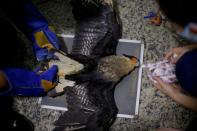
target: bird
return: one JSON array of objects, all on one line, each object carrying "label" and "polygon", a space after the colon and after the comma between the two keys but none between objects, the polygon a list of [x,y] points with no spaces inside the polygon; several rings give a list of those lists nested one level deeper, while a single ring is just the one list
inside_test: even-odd
[{"label": "bird", "polygon": [[115,120],[117,115],[118,111],[114,98],[114,93],[116,85],[125,76],[131,72],[137,67],[139,63],[137,58],[133,56],[116,56],[116,48],[118,43],[118,39],[122,37],[122,26],[121,21],[115,9],[114,3],[110,0],[71,0],[72,12],[74,17],[76,21],[75,34],[72,49],[70,54],[67,54],[69,57],[75,60],[84,65],[84,69],[75,74],[65,76],[65,79],[75,81],[75,85],[66,87],[64,89],[67,105],[68,110],[62,115],[59,118],[54,124],[56,126],[53,131],[75,130],[98,131],[108,131],[111,126]]},{"label": "bird", "polygon": [[63,131],[68,128],[68,130],[75,130],[98,131],[108,131],[110,127],[113,123],[115,121],[118,110],[114,98],[114,91],[117,84],[127,75],[131,72],[137,67],[139,66],[139,62],[137,58],[133,56],[127,57],[129,56],[121,56],[112,55],[103,57],[98,61],[96,66],[92,70],[76,74],[66,76],[66,79],[75,80],[75,85],[72,87],[67,87],[63,89],[65,89],[66,99],[68,106],[68,110],[62,115],[59,118],[55,123],[55,127],[54,131]]},{"label": "bird", "polygon": [[122,28],[121,21],[117,13],[118,13],[117,9],[115,9],[112,0],[72,0],[70,1],[72,8],[72,12],[74,16],[76,22],[75,33],[72,49],[70,54],[68,55],[72,58],[83,64],[92,63],[90,62],[94,63],[99,58],[104,56],[116,54],[116,49],[118,41],[122,34]]}]

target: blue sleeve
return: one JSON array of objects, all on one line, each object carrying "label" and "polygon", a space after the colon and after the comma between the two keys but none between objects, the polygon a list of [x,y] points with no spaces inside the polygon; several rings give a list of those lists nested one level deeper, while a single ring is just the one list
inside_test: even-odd
[{"label": "blue sleeve", "polygon": [[5,2],[2,6],[3,6],[2,8],[5,13],[19,29],[23,31],[25,34],[34,32],[37,30],[48,26],[48,23],[44,16],[43,16],[35,6],[30,0],[9,0],[9,2]]}]

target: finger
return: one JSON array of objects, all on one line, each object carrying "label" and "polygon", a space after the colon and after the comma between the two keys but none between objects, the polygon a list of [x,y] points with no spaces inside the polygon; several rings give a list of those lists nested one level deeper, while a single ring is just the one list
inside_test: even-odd
[{"label": "finger", "polygon": [[168,51],[165,55],[164,59],[165,59],[169,60],[172,56],[173,54],[173,50]]},{"label": "finger", "polygon": [[151,80],[151,82],[154,86],[156,89],[161,89],[161,87],[160,83],[159,83],[155,80]]},{"label": "finger", "polygon": [[161,87],[164,87],[168,84],[166,83],[162,80],[162,79],[158,77],[156,77],[152,78],[158,82],[158,85],[159,83]]},{"label": "finger", "polygon": [[159,83],[153,83],[154,87],[159,90],[161,90],[162,87],[161,86]]},{"label": "finger", "polygon": [[177,59],[173,59],[170,61],[172,64],[176,64],[178,60]]},{"label": "finger", "polygon": [[169,61],[173,64],[176,64],[177,62],[177,61],[181,58],[177,56],[177,57],[174,58]]}]

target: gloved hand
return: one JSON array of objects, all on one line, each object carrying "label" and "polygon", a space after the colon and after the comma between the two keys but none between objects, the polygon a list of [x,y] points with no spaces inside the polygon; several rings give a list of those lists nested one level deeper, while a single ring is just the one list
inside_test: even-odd
[{"label": "gloved hand", "polygon": [[47,91],[48,91],[56,86],[57,82],[57,77],[58,67],[54,65],[51,68],[44,72],[40,74],[35,73],[35,72],[24,69],[18,68],[5,68],[1,70],[4,74],[6,77],[9,84],[9,89],[4,92],[0,92],[0,95],[9,95],[16,96],[14,95],[29,96],[38,96],[45,95]]},{"label": "gloved hand", "polygon": [[53,48],[58,49],[59,49],[58,40],[56,34],[52,31],[51,30],[47,25],[46,27],[42,27],[44,28],[38,30],[31,34],[31,39],[34,44],[33,45],[33,49],[36,55],[37,60],[40,61],[52,59],[57,59],[57,57],[55,56],[53,51],[52,50]]},{"label": "gloved hand", "polygon": [[33,51],[34,51],[38,61],[43,61],[43,60],[56,58],[53,53],[53,52],[50,51],[52,48],[59,49],[58,40],[58,39],[54,31],[52,31],[49,27],[48,21],[45,18],[34,5],[30,0],[25,0],[21,1],[17,1],[15,6],[13,8],[15,16],[12,16],[13,21],[19,29],[20,28],[23,32],[29,39],[33,44]]}]

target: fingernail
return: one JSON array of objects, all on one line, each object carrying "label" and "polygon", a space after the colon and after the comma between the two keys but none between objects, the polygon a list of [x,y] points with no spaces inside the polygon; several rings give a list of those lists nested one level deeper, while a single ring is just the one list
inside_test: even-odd
[{"label": "fingernail", "polygon": [[157,81],[153,81],[155,85],[156,84],[159,83]]},{"label": "fingernail", "polygon": [[173,55],[173,58],[176,58],[178,56],[175,52]]}]

